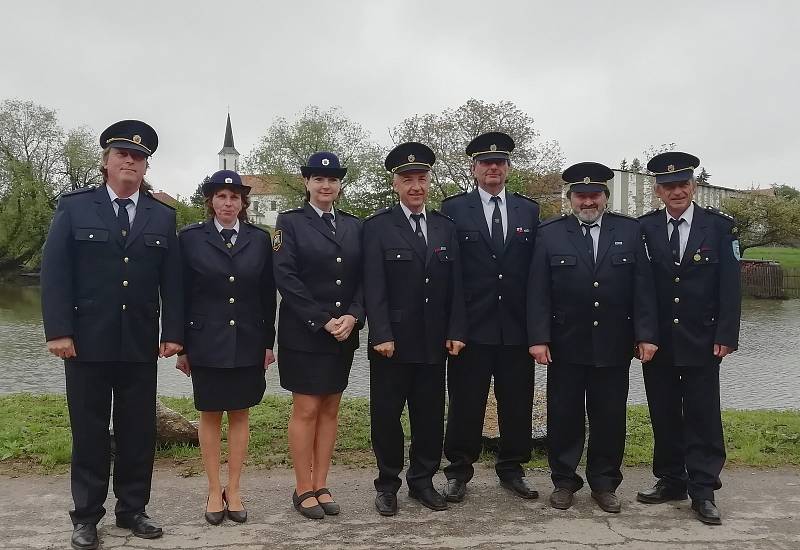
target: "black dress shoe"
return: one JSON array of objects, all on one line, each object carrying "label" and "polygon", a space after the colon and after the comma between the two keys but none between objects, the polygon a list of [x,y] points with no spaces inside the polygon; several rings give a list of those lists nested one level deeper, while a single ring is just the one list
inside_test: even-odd
[{"label": "black dress shoe", "polygon": [[448,506],[444,496],[442,495],[432,487],[427,487],[417,490],[409,488],[409,497],[417,500],[426,507],[435,511],[442,511],[447,510]]},{"label": "black dress shoe", "polygon": [[719,525],[722,523],[720,514],[714,502],[710,500],[693,500],[691,506],[694,511],[697,518],[705,524],[714,525]]},{"label": "black dress shoe", "polygon": [[117,516],[116,521],[117,526],[123,528],[130,529],[133,535],[140,538],[151,539],[160,538],[163,534],[163,530],[156,523],[152,521],[146,513],[141,512],[130,516]]},{"label": "black dress shoe", "polygon": [[379,492],[375,499],[375,507],[381,516],[393,516],[397,514],[398,508],[396,494],[389,492]]},{"label": "black dress shoe", "polygon": [[[326,515],[338,515],[340,512],[340,508],[339,504],[334,501],[328,502],[322,502],[318,500],[319,504],[322,508]],[[332,495],[328,488],[321,488],[314,493],[317,498],[325,494],[332,497]]]},{"label": "black dress shoe", "polygon": [[204,515],[206,521],[210,524],[215,526],[221,524],[225,517],[225,511],[224,506],[222,511],[213,511],[215,512],[208,511],[208,504],[209,500],[207,497],[207,502],[206,509]]},{"label": "black dress shoe", "polygon": [[223,489],[222,497],[225,504],[225,508],[224,512],[227,514],[228,518],[237,523],[245,523],[247,520],[247,513],[246,509],[239,510],[237,511],[229,509],[229,504],[227,500],[227,495]]},{"label": "black dress shoe", "polygon": [[455,479],[449,479],[444,490],[444,495],[447,502],[461,502],[464,500],[466,492],[466,482]]},{"label": "black dress shoe", "polygon": [[71,538],[71,547],[77,550],[92,550],[97,549],[99,545],[99,541],[97,533],[96,525],[91,523],[80,523],[74,525],[74,529]]},{"label": "black dress shoe", "polygon": [[505,480],[500,480],[500,485],[509,490],[518,496],[524,499],[535,499],[539,497],[538,491],[529,487],[522,477]]},{"label": "black dress shoe", "polygon": [[670,501],[679,500],[686,500],[688,496],[685,488],[679,488],[662,481],[658,481],[653,488],[637,492],[637,501],[648,504],[658,504]]},{"label": "black dress shoe", "polygon": [[549,500],[551,507],[562,510],[566,510],[572,506],[574,498],[573,495],[573,491],[563,487],[559,488],[557,486],[551,494]]},{"label": "black dress shoe", "polygon": [[602,510],[609,513],[619,513],[621,510],[621,502],[618,496],[613,492],[600,492],[592,491],[591,494],[592,498],[596,501]]},{"label": "black dress shoe", "polygon": [[293,505],[298,512],[306,518],[318,520],[319,519],[323,519],[325,515],[323,508],[319,504],[309,507],[304,507],[301,503],[306,500],[315,496],[314,491],[308,491],[298,496],[295,489],[292,496]]}]

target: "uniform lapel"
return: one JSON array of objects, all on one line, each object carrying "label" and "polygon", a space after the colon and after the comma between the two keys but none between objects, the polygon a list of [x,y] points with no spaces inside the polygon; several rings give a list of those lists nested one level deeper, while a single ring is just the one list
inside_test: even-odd
[{"label": "uniform lapel", "polygon": [[348,229],[348,224],[344,220],[345,216],[342,215],[340,211],[334,209],[335,215],[335,224],[336,226],[335,241],[341,246],[343,242],[343,238]]},{"label": "uniform lapel", "polygon": [[577,219],[574,215],[569,215],[571,219],[566,222],[566,227],[570,241],[576,250],[578,256],[586,265],[590,272],[594,272],[594,268],[588,254],[583,234]]},{"label": "uniform lapel", "polygon": [[112,236],[113,240],[123,247],[123,241],[119,224],[113,209],[113,207],[105,185],[101,185],[94,192],[94,200],[96,204],[97,214],[104,223]]},{"label": "uniform lapel", "polygon": [[492,250],[491,236],[490,238],[489,229],[485,217],[483,205],[477,187],[469,194],[469,204],[471,217],[478,228],[487,246]]},{"label": "uniform lapel", "polygon": [[613,217],[605,215],[604,214],[602,223],[600,227],[598,247],[597,248],[597,257],[595,263],[595,268],[600,265],[614,238],[615,223]]},{"label": "uniform lapel", "polygon": [[230,250],[231,256],[234,256],[243,250],[250,242],[253,229],[247,223],[240,222],[239,227],[239,231],[236,237],[236,241]]},{"label": "uniform lapel", "polygon": [[[426,251],[424,244],[416,235],[411,227],[410,222],[406,217],[399,203],[393,209],[392,214],[394,217],[394,224],[399,228],[399,233],[408,243],[423,262],[425,261]],[[426,225],[429,220],[426,215]]]},{"label": "uniform lapel", "polygon": [[656,226],[654,234],[654,239],[647,241],[647,246],[657,252],[656,257],[657,259],[674,271],[677,267],[673,262],[669,244],[669,240],[667,234],[667,227],[666,214],[664,210],[659,210],[656,214]]},{"label": "uniform lapel", "polygon": [[[323,220],[309,203],[304,204],[304,214],[312,227],[328,239],[337,244],[337,240]],[[338,233],[338,226],[337,231]]]},{"label": "uniform lapel", "polygon": [[[232,254],[225,245],[223,238],[217,229],[212,218],[206,221],[205,224],[206,238],[207,242],[215,248],[227,255]],[[237,237],[237,243],[238,241],[238,235]]]},{"label": "uniform lapel", "polygon": [[129,248],[135,240],[141,233],[150,220],[151,214],[151,210],[153,206],[153,200],[145,192],[140,192],[138,203],[136,206],[136,214],[132,223],[130,233],[125,242],[125,248]]},{"label": "uniform lapel", "polygon": [[518,227],[520,217],[518,210],[519,204],[516,198],[506,189],[505,195],[507,216],[507,230],[505,238],[505,243],[504,250],[507,251],[513,239],[511,238],[514,236],[516,227]]},{"label": "uniform lapel", "polygon": [[435,247],[441,242],[442,238],[441,234],[440,221],[437,216],[429,215],[432,213],[428,212],[428,216],[426,220],[427,224],[427,245],[425,266],[427,267],[433,255]]},{"label": "uniform lapel", "polygon": [[692,222],[687,243],[681,262],[682,268],[692,263],[692,258],[696,251],[700,249],[702,243],[706,235],[707,219],[707,213],[695,204]]}]

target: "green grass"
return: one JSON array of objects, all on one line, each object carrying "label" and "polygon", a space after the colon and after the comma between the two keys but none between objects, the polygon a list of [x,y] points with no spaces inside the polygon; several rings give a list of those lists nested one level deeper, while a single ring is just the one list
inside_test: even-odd
[{"label": "green grass", "polygon": [[[0,397],[0,473],[49,473],[66,471],[70,460],[71,442],[69,423],[64,396],[51,395],[14,394]],[[728,464],[761,467],[800,466],[800,411],[747,411],[723,410]],[[262,467],[286,466],[290,464],[286,428],[291,408],[291,398],[268,395],[261,404],[251,409],[251,435],[248,464]],[[366,399],[349,398],[342,401],[339,434],[333,459],[335,463],[361,467],[374,467],[369,428],[369,403]],[[633,406],[628,408],[628,420],[625,465],[642,466],[650,464],[652,453],[652,432],[646,406]],[[185,475],[194,475],[202,471],[198,447],[191,445],[162,445],[157,450],[157,459],[179,466]],[[198,417],[190,398],[164,398],[163,402],[192,420]],[[532,468],[547,468],[546,454],[538,448],[528,466]],[[484,451],[481,459],[485,462],[493,461],[493,455]],[[404,430],[408,434],[408,418],[404,416]]]},{"label": "green grass", "polygon": [[755,247],[745,249],[744,258],[749,259],[766,259],[779,261],[782,266],[788,268],[800,268],[800,248],[778,247]]}]

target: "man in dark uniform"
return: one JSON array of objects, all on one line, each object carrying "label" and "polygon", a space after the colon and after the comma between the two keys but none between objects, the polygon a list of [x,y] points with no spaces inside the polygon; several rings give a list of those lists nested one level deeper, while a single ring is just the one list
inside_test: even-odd
[{"label": "man in dark uniform", "polygon": [[482,430],[490,382],[493,377],[501,430],[499,450],[495,468],[502,486],[524,499],[536,498],[539,494],[525,483],[523,464],[530,460],[534,374],[534,362],[528,352],[526,305],[527,284],[536,231],[539,221],[539,208],[536,202],[517,193],[508,193],[505,188],[514,142],[506,133],[490,132],[476,137],[467,145],[466,152],[472,161],[472,173],[477,185],[475,190],[446,199],[441,210],[456,222],[463,275],[464,292],[469,324],[467,346],[463,353],[449,359],[448,380],[448,415],[444,452],[450,463],[444,470],[448,480],[444,495],[451,502],[463,501],[467,484],[474,474],[473,464],[480,456]]},{"label": "man in dark uniform", "polygon": [[556,509],[567,509],[572,505],[574,492],[583,486],[583,479],[575,473],[585,445],[585,416],[589,421],[586,475],[594,499],[605,512],[620,512],[621,505],[615,491],[622,480],[621,466],[625,443],[629,366],[634,353],[644,362],[650,361],[657,347],[658,334],[655,290],[638,220],[606,210],[609,191],[606,182],[613,178],[613,171],[602,164],[585,162],[570,166],[561,176],[569,187],[567,194],[573,213],[549,220],[540,225],[532,263],[528,301],[528,325],[533,345],[530,350],[539,364],[548,364],[547,413],[548,435],[548,457],[554,489],[549,502]]},{"label": "man in dark uniform", "polygon": [[[124,120],[109,127],[101,134],[103,186],[81,189],[61,196],[44,248],[41,275],[43,321],[48,350],[65,361],[66,391],[73,437],[71,477],[74,508],[70,513],[74,527],[71,546],[78,549],[98,547],[96,525],[103,516],[109,481],[110,453],[109,423],[112,405],[115,443],[114,482],[116,524],[143,538],[159,538],[163,532],[144,512],[149,499],[155,441],[156,357],[168,357],[180,351],[183,340],[183,294],[174,210],[151,197],[144,179],[149,157],[158,147],[157,133],[147,124],[134,120]],[[162,322],[159,346],[159,318]]]},{"label": "man in dark uniform", "polygon": [[655,174],[655,192],[666,206],[640,218],[653,268],[659,307],[660,347],[652,362],[644,367],[643,372],[655,441],[653,471],[658,480],[654,488],[637,493],[639,502],[654,503],[686,499],[688,490],[696,516],[704,523],[719,524],[721,519],[714,500],[714,491],[721,487],[719,476],[726,457],[720,411],[719,369],[722,358],[737,349],[740,319],[740,275],[738,242],[733,219],[710,207],[702,209],[692,201],[697,186],[692,172],[699,164],[698,157],[680,152],[669,152],[655,156],[646,167]]},{"label": "man in dark uniform", "polygon": [[375,485],[377,491],[376,508],[381,515],[397,514],[396,494],[401,484],[399,476],[404,464],[404,436],[400,419],[404,406],[408,402],[411,431],[410,463],[406,476],[410,496],[432,510],[445,510],[448,502],[433,487],[432,478],[439,468],[442,452],[446,352],[456,356],[463,347],[465,338],[464,311],[457,237],[453,221],[435,210],[427,210],[425,204],[430,184],[430,171],[435,159],[434,151],[420,143],[412,142],[398,145],[387,156],[384,167],[392,173],[394,190],[398,195],[400,204],[376,212],[363,223],[364,289],[369,329],[371,434],[379,472]]}]

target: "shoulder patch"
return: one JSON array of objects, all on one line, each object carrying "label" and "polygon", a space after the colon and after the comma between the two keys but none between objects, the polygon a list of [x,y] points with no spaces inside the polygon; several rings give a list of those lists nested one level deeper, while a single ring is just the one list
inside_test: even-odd
[{"label": "shoulder patch", "polygon": [[386,214],[392,211],[392,207],[386,207],[384,208],[379,210],[375,212],[366,218],[365,217],[365,221],[371,220],[372,219],[383,214]]},{"label": "shoulder patch", "polygon": [[733,221],[734,218],[728,214],[727,214],[712,206],[709,205],[705,208],[706,212],[707,212],[715,214],[724,218],[728,220]]},{"label": "shoulder patch", "polygon": [[514,192],[513,195],[520,198],[524,199],[538,205],[538,202],[534,199],[518,192]]},{"label": "shoulder patch", "polygon": [[204,221],[200,221],[198,222],[194,222],[183,227],[178,230],[178,234],[195,229],[200,229],[198,228],[204,227],[205,223]]},{"label": "shoulder patch", "polygon": [[84,187],[69,191],[61,194],[61,197],[65,197],[78,195],[92,191],[96,190],[99,186],[93,185]]},{"label": "shoulder patch", "polygon": [[541,228],[552,223],[565,220],[569,217],[567,214],[562,213],[562,214],[549,218],[548,219],[543,221],[539,223],[539,228]]},{"label": "shoulder patch", "polygon": [[663,210],[656,208],[645,213],[638,217],[638,219],[644,218],[645,217],[654,215],[659,213]]},{"label": "shoulder patch", "polygon": [[351,213],[337,208],[335,212],[340,213],[346,216],[351,217],[356,219],[360,219],[359,217]]},{"label": "shoulder patch", "polygon": [[272,247],[274,252],[278,252],[282,245],[282,230],[276,229],[272,237]]},{"label": "shoulder patch", "polygon": [[449,216],[435,209],[431,210],[431,213],[439,216],[446,219],[451,222],[455,223],[455,221]]},{"label": "shoulder patch", "polygon": [[453,195],[449,196],[443,199],[442,202],[443,203],[447,201],[451,200],[455,198],[464,196],[468,194],[466,191]]},{"label": "shoulder patch", "polygon": [[304,211],[303,207],[299,207],[295,208],[289,209],[279,212],[279,214],[284,214],[299,213]]}]

